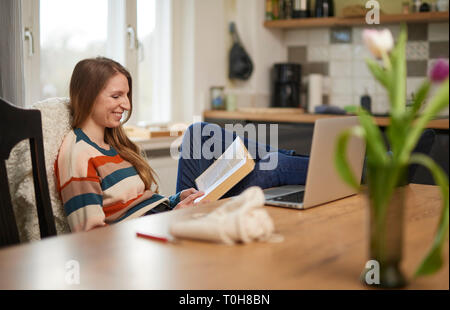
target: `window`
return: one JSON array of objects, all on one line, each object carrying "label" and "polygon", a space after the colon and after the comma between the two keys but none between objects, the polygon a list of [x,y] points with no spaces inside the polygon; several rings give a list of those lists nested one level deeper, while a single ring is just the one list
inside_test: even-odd
[{"label": "window", "polygon": [[39,100],[51,97],[69,97],[69,85],[71,74],[75,65],[79,60],[90,57],[105,56],[113,59],[127,67],[133,77],[133,113],[130,123],[156,123],[167,122],[171,120],[170,83],[170,45],[171,1],[137,0],[23,0],[22,15],[24,30],[27,29],[36,42],[24,40],[25,92],[26,103],[28,106]]},{"label": "window", "polygon": [[144,126],[149,119],[148,116],[152,115],[152,96],[154,92],[154,88],[152,82],[154,78],[154,69],[153,71],[154,63],[151,61],[154,60],[155,46],[154,42],[155,38],[155,0],[138,0],[137,5],[137,34],[139,43],[138,64],[138,69],[137,86],[139,90],[139,94],[137,99],[139,103],[139,120]]},{"label": "window", "polygon": [[137,31],[139,43],[138,85],[139,121],[143,125],[169,122],[171,117],[171,35],[170,19],[171,1],[137,0]]},{"label": "window", "polygon": [[93,57],[106,54],[108,7],[108,0],[40,0],[40,72],[41,94],[41,98],[69,96],[69,88],[70,77],[74,67],[78,61],[84,58]]}]

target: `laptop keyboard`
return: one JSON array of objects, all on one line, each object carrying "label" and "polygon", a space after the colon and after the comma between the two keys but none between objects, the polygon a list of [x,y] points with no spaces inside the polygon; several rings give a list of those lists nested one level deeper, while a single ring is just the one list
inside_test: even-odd
[{"label": "laptop keyboard", "polygon": [[272,198],[271,200],[277,201],[299,203],[303,202],[304,196],[305,191],[301,191],[297,192],[281,196]]}]

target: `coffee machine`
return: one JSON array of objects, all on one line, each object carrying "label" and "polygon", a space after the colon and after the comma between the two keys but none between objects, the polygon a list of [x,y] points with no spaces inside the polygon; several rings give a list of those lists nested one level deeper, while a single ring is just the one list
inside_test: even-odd
[{"label": "coffee machine", "polygon": [[271,74],[271,106],[276,107],[297,108],[301,106],[300,98],[301,76],[301,65],[294,63],[278,63],[273,66]]}]

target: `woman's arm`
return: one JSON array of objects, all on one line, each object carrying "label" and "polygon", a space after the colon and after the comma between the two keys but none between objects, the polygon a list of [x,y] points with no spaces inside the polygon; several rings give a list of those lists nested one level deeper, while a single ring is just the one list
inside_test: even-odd
[{"label": "woman's arm", "polygon": [[[70,174],[64,173],[59,173],[63,169],[68,167],[58,167],[59,161],[55,162],[55,171],[58,171],[57,176],[59,191],[71,231],[73,232],[84,231],[88,231],[95,228],[105,226],[105,214],[103,211],[103,193],[100,182],[100,178],[90,160],[87,164],[77,163],[76,167]],[[61,184],[60,175],[68,175],[64,184]]]}]

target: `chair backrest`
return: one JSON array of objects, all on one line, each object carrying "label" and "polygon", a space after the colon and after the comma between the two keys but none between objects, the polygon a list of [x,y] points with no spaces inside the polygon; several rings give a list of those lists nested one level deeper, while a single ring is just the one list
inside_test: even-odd
[{"label": "chair backrest", "polygon": [[20,242],[18,230],[11,199],[9,188],[7,172],[5,163],[9,156],[12,149],[16,144],[25,139],[29,139],[35,195],[39,226],[41,238],[56,235],[56,231],[52,209],[50,201],[45,165],[41,116],[40,111],[23,109],[16,107],[0,98],[0,246],[10,245],[15,244]]}]

